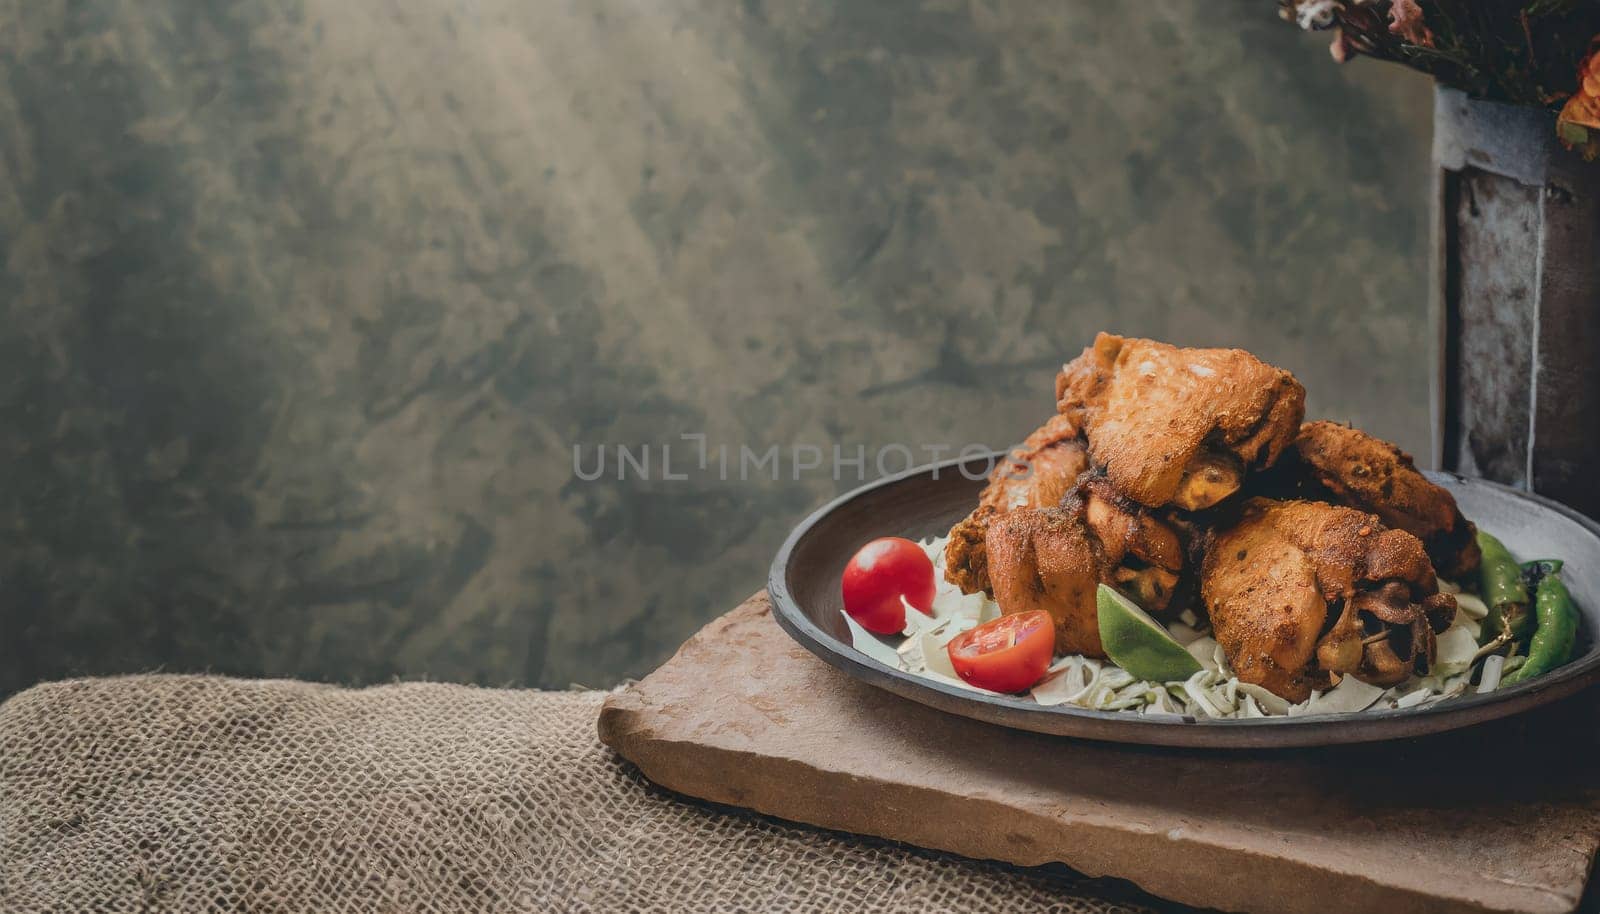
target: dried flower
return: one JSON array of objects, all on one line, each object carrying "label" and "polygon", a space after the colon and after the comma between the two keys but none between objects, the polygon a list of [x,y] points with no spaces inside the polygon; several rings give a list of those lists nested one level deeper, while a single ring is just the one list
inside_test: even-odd
[{"label": "dried flower", "polygon": [[1343,28],[1336,28],[1329,49],[1331,57],[1338,63],[1344,63],[1358,54],[1358,50]]},{"label": "dried flower", "polygon": [[1561,139],[1569,148],[1581,150],[1587,161],[1600,157],[1600,36],[1596,36],[1588,55],[1579,65],[1577,89],[1562,108],[1557,121],[1557,130]]},{"label": "dried flower", "polygon": [[1400,36],[1410,44],[1430,48],[1434,47],[1434,36],[1425,24],[1422,9],[1416,0],[1393,0],[1390,10],[1390,19],[1389,32]]},{"label": "dried flower", "polygon": [[1600,31],[1600,0],[1274,0],[1279,16],[1304,29],[1333,29],[1330,53],[1339,61],[1360,56],[1393,62],[1425,73],[1472,96],[1526,106],[1559,107],[1573,92],[1573,69],[1586,55],[1590,37]]},{"label": "dried flower", "polygon": [[[1600,0],[1274,0],[1280,17],[1303,29],[1331,31],[1330,56],[1341,62],[1360,56],[1398,63],[1432,76],[1474,98],[1554,109],[1567,102],[1560,129],[1566,141],[1600,158],[1600,72],[1590,40],[1600,41]],[[1575,87],[1574,68],[1583,62]]]},{"label": "dried flower", "polygon": [[1296,7],[1296,22],[1302,30],[1324,30],[1335,26],[1337,13],[1342,9],[1339,0],[1300,0]]}]

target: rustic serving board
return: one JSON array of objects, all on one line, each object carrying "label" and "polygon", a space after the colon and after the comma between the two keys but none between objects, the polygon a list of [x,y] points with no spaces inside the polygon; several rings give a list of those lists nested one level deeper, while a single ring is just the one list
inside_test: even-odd
[{"label": "rustic serving board", "polygon": [[823,827],[879,836],[974,857],[1031,865],[1060,862],[1090,875],[1123,877],[1158,895],[1185,903],[1234,911],[1565,912],[1577,908],[1600,840],[1600,698],[1592,692],[1519,718],[1423,739],[1375,745],[1272,752],[1175,750],[1121,746],[1008,730],[935,711],[849,679],[787,639],[772,619],[764,593],[705,627],[656,672],[607,700],[600,719],[600,737],[657,783],[683,794]]}]

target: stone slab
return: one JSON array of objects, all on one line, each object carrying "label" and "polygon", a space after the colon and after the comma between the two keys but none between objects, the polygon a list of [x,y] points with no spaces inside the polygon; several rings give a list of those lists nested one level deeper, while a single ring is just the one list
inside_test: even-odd
[{"label": "stone slab", "polygon": [[1430,738],[1366,746],[1271,752],[1192,751],[1120,746],[1014,731],[941,713],[851,680],[790,641],[772,620],[766,596],[760,593],[693,636],[661,669],[607,700],[599,722],[601,738],[652,780],[678,793],[805,823],[1026,866],[1060,862],[1089,875],[1127,878],[1152,893],[1184,903],[1233,911],[1566,912],[1578,907],[1600,838],[1600,783],[1594,763],[1600,719],[1593,692],[1522,717]]}]

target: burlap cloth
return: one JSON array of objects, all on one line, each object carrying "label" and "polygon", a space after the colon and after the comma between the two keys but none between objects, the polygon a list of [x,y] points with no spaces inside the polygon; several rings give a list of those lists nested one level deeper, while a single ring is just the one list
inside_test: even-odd
[{"label": "burlap cloth", "polygon": [[500,691],[439,684],[404,684],[357,690],[293,682],[178,676],[139,676],[44,684],[0,705],[0,911],[349,912],[670,912],[805,911],[873,912],[1130,911],[1149,901],[1130,890],[1056,870],[1021,870],[811,829],[685,801],[654,788],[597,741],[594,728],[603,694]]}]

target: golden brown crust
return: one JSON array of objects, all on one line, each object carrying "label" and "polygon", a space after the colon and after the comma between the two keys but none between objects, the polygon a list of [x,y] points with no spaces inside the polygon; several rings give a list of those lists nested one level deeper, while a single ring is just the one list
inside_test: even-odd
[{"label": "golden brown crust", "polygon": [[1387,529],[1375,515],[1346,507],[1307,501],[1273,502],[1255,499],[1246,506],[1246,513],[1257,513],[1288,534],[1298,547],[1305,551],[1317,569],[1318,586],[1324,598],[1329,601],[1351,597],[1361,585],[1390,580],[1401,580],[1411,585],[1418,600],[1437,592],[1437,578],[1418,538],[1403,531]]},{"label": "golden brown crust", "polygon": [[1189,528],[1173,523],[1170,512],[1154,512],[1120,495],[1104,476],[1084,475],[1063,501],[1063,508],[1082,517],[1096,541],[1110,582],[1136,600],[1147,611],[1158,614],[1179,609],[1189,604],[1196,583],[1187,561]]},{"label": "golden brown crust", "polygon": [[1316,644],[1326,617],[1326,605],[1317,590],[1315,568],[1308,556],[1272,524],[1245,522],[1214,537],[1201,572],[1202,592],[1212,622],[1214,635],[1240,681],[1257,684],[1288,700],[1299,703],[1322,684],[1311,667]]},{"label": "golden brown crust", "polygon": [[985,537],[990,524],[1000,516],[1020,507],[1052,507],[1058,505],[1076,480],[1088,467],[1087,449],[1079,437],[1076,424],[1068,417],[1056,415],[1032,433],[993,470],[973,512],[951,529],[945,555],[947,579],[967,593],[990,591]]},{"label": "golden brown crust", "polygon": [[1106,566],[1082,517],[1060,508],[1022,508],[997,517],[986,532],[990,579],[996,601],[1005,614],[1042,610],[1050,614],[1056,625],[1056,653],[1104,657],[1099,634],[1095,590],[1105,577]]},{"label": "golden brown crust", "polygon": [[1069,418],[1058,414],[1034,431],[991,472],[988,483],[980,496],[980,505],[989,504],[1002,511],[1021,506],[1046,507],[1057,505],[1088,466],[1087,449],[1080,436],[1078,426]]},{"label": "golden brown crust", "polygon": [[1104,477],[1091,476],[1079,481],[1063,502],[1063,507],[1083,516],[1102,545],[1105,558],[1113,564],[1121,563],[1131,556],[1141,562],[1174,571],[1183,568],[1184,549],[1177,532],[1146,509],[1120,496]]},{"label": "golden brown crust", "polygon": [[[1256,683],[1294,702],[1330,682],[1329,673],[1348,673],[1375,684],[1390,685],[1433,662],[1433,632],[1447,626],[1455,611],[1453,598],[1438,591],[1436,576],[1419,539],[1405,531],[1385,528],[1376,515],[1322,502],[1253,499],[1242,506],[1238,519],[1213,533],[1201,568],[1201,589],[1217,638],[1240,680]],[[1388,636],[1364,644],[1364,639],[1386,632]],[[1337,624],[1329,612],[1339,610]]]},{"label": "golden brown crust", "polygon": [[1102,477],[1084,476],[1056,508],[1023,507],[989,517],[985,540],[986,573],[994,598],[1004,614],[1044,609],[1056,622],[1058,652],[1101,656],[1095,588],[1098,583],[1110,583],[1129,593],[1148,611],[1160,613],[1182,603],[1194,589],[1193,575],[1186,566],[1186,543],[1177,528],[1116,493]]},{"label": "golden brown crust", "polygon": [[981,505],[951,528],[945,548],[945,578],[965,593],[992,592],[989,576],[986,537],[993,521],[999,515],[992,507]]},{"label": "golden brown crust", "polygon": [[1418,472],[1412,457],[1393,444],[1346,425],[1324,421],[1303,424],[1295,440],[1295,452],[1310,474],[1340,502],[1378,515],[1384,524],[1410,533],[1421,539],[1439,573],[1456,580],[1475,572],[1481,557],[1475,540],[1476,527],[1462,515],[1451,493]]},{"label": "golden brown crust", "polygon": [[1292,375],[1238,349],[1185,349],[1145,339],[1128,339],[1103,333],[1078,358],[1064,366],[1056,381],[1058,411],[1083,430],[1094,466],[1102,467],[1119,492],[1145,506],[1160,507],[1175,501],[1192,461],[1210,454],[1230,455],[1246,472],[1270,466],[1293,439],[1304,414],[1304,389]]}]

